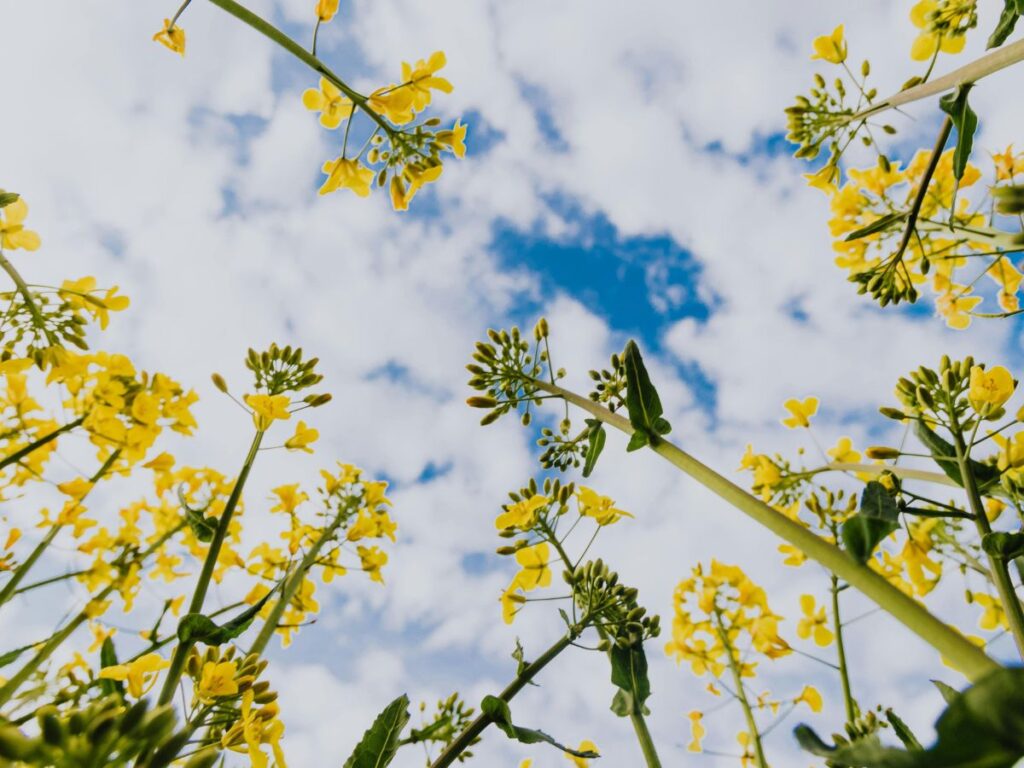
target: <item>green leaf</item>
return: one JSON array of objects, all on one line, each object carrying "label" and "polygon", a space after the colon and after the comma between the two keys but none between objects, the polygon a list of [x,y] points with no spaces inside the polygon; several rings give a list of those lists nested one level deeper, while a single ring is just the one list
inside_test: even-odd
[{"label": "green leaf", "polygon": [[570,755],[588,759],[601,757],[598,753],[589,750],[585,751],[575,750],[560,743],[544,732],[539,730],[520,727],[513,724],[509,704],[503,700],[492,695],[487,695],[481,703],[481,711],[501,730],[511,739],[526,744],[547,743]]},{"label": "green leaf", "polygon": [[[930,452],[938,465],[947,476],[962,487],[963,483],[954,446],[945,440],[919,419],[914,422],[914,431],[918,438]],[[979,490],[983,492],[991,486],[999,483],[1000,473],[998,468],[969,459],[969,465]]]},{"label": "green leaf", "polygon": [[996,25],[987,42],[986,48],[990,49],[1001,46],[1013,31],[1020,15],[1024,15],[1024,0],[1004,0],[1004,8]]},{"label": "green leaf", "polygon": [[896,212],[885,215],[865,226],[846,235],[845,240],[846,242],[857,240],[887,229],[891,226],[904,220],[910,215],[906,212]]},{"label": "green leaf", "polygon": [[12,650],[0,655],[0,668],[1,668],[10,664],[17,660],[24,652],[35,647],[39,643],[33,643]]},{"label": "green leaf", "polygon": [[899,716],[890,708],[885,710],[885,717],[892,727],[895,734],[907,749],[912,751],[923,750],[922,746],[911,730]]},{"label": "green leaf", "polygon": [[1,209],[17,201],[20,197],[17,193],[7,192],[0,189],[0,209]]},{"label": "green leaf", "polygon": [[958,86],[956,90],[940,98],[940,108],[950,116],[957,131],[957,140],[953,158],[953,172],[957,182],[961,179],[965,170],[973,145],[973,138],[976,131],[978,122],[977,117],[968,102],[968,94],[973,85],[972,83],[965,83]]},{"label": "green leaf", "polygon": [[830,765],[857,768],[1012,768],[1024,755],[1024,667],[997,669],[960,694],[955,694],[936,724],[937,740],[928,750],[905,750],[883,746],[875,735],[841,746],[829,746],[809,727],[802,725],[795,730],[796,739],[805,750],[827,758]]},{"label": "green leaf", "polygon": [[582,472],[582,476],[586,478],[590,476],[604,447],[606,439],[606,435],[603,424],[596,420],[588,420],[590,427],[588,437],[589,441],[584,466]]},{"label": "green leaf", "polygon": [[933,679],[930,681],[935,686],[942,696],[946,704],[950,704],[958,697],[960,692],[951,686],[939,680]]},{"label": "green leaf", "polygon": [[[662,405],[656,390],[651,382],[638,347],[631,339],[626,346],[623,357],[626,379],[626,404],[631,424],[635,431],[626,450],[635,450],[648,444],[657,443],[658,436],[666,434],[670,431],[670,425],[662,416]],[[637,438],[635,433],[642,433],[645,437]]]},{"label": "green leaf", "polygon": [[[112,638],[109,636],[104,639],[101,647],[100,658],[100,669],[118,665],[119,662],[116,654],[116,650]],[[110,679],[100,679],[99,684],[101,689],[105,695],[118,694],[123,701],[124,695],[124,687],[123,682]]]},{"label": "green leaf", "polygon": [[984,536],[982,540],[982,547],[986,553],[1004,560],[1010,560],[1024,555],[1024,532],[1009,533],[1005,532],[994,532]]},{"label": "green leaf", "polygon": [[189,613],[184,616],[178,626],[177,633],[180,642],[186,644],[201,642],[213,646],[220,645],[241,635],[250,625],[256,616],[277,589],[277,585],[256,603],[232,619],[222,625],[218,625],[205,615],[198,613]]},{"label": "green leaf", "polygon": [[841,535],[845,551],[859,563],[863,565],[868,561],[876,548],[884,539],[898,528],[897,523],[878,518],[857,514],[846,520],[843,524],[841,530]]},{"label": "green leaf", "polygon": [[862,493],[859,514],[869,517],[884,520],[890,522],[898,522],[899,509],[895,500],[888,490],[880,481],[869,481]]},{"label": "green leaf", "polygon": [[626,448],[627,452],[632,452],[647,446],[650,442],[648,434],[642,431],[635,431],[631,436]]},{"label": "green leaf", "polygon": [[184,486],[179,486],[178,491],[179,503],[185,511],[187,521],[193,533],[199,541],[206,543],[211,541],[215,533],[218,521],[214,518],[207,518],[204,514],[205,508],[200,510],[194,509],[190,507],[184,495]]},{"label": "green leaf", "polygon": [[[626,648],[620,648],[617,644],[608,652],[611,665],[611,682],[620,689],[613,701],[612,710],[620,716],[627,716],[636,713],[649,714],[644,702],[652,695],[648,674],[648,664],[642,643]],[[619,692],[626,695],[620,697]]]},{"label": "green leaf", "polygon": [[391,763],[399,748],[400,734],[410,719],[408,696],[403,694],[388,705],[376,718],[370,728],[366,731],[349,758],[344,764],[343,768],[383,768]]}]

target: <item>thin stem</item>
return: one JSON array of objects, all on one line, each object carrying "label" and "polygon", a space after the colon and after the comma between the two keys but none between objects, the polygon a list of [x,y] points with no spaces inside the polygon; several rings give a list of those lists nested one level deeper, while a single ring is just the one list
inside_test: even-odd
[{"label": "thin stem", "polygon": [[14,594],[21,594],[35,589],[89,573],[89,569],[84,569],[70,572],[46,579],[19,588],[14,591]]},{"label": "thin stem", "polygon": [[720,640],[726,651],[729,666],[736,688],[736,694],[744,713],[750,735],[753,741],[758,768],[768,768],[768,765],[756,720],[747,698],[741,672],[731,644],[722,624],[720,615],[716,612],[714,616],[716,630]]},{"label": "thin stem", "polygon": [[832,574],[831,579],[831,589],[833,629],[836,638],[838,666],[844,699],[847,723],[853,724],[857,715],[857,706],[852,694],[847,660],[846,658],[842,623],[840,614],[839,587],[839,580]]},{"label": "thin stem", "polygon": [[[999,665],[958,631],[931,614],[926,608],[891,584],[881,575],[858,563],[844,552],[744,490],[662,437],[651,449],[743,513],[797,548],[873,601],[915,634],[934,648],[969,679],[976,680],[988,672],[998,669]],[[607,409],[583,396],[537,379],[530,379],[531,385],[550,393],[559,395],[604,423],[630,435],[634,430],[628,419]]]},{"label": "thin stem", "polygon": [[43,436],[0,460],[0,470],[14,463],[18,462],[35,451],[51,442],[61,435],[74,429],[81,425],[85,421],[85,416],[76,419]]},{"label": "thin stem", "polygon": [[955,487],[959,487],[955,482],[943,474],[893,465],[885,465],[839,462],[832,462],[825,466],[823,470],[830,470],[848,472],[867,473],[877,475],[888,472],[905,479],[917,480]]},{"label": "thin stem", "polygon": [[[535,661],[526,666],[522,671],[497,697],[508,703],[546,666],[552,661],[579,636],[589,620],[588,616],[584,621],[576,625],[565,635],[554,644]],[[466,728],[444,751],[428,768],[445,768],[452,765],[457,759],[493,721],[488,715],[482,713],[469,724]]]},{"label": "thin stem", "polygon": [[[257,430],[245,460],[220,517],[190,603],[188,613],[201,613],[207,590],[234,512],[255,459],[264,434],[264,430]],[[159,699],[159,704],[168,704],[172,700],[176,686],[180,680],[191,644],[182,642],[176,647]]]},{"label": "thin stem", "polygon": [[29,288],[20,274],[9,260],[0,252],[0,266],[11,278],[16,286],[38,327],[46,333],[49,339],[49,332],[45,330],[45,320],[40,312]]},{"label": "thin stem", "polygon": [[921,180],[906,222],[905,228],[896,252],[892,258],[894,262],[900,262],[914,234],[918,216],[927,195],[928,188],[952,129],[953,123],[951,117],[946,117],[940,129],[939,134],[933,147],[929,161]]}]

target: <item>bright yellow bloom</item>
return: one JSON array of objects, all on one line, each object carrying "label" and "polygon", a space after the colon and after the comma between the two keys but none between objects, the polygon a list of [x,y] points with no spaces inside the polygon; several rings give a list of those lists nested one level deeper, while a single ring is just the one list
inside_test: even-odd
[{"label": "bright yellow bloom", "polygon": [[153,40],[160,43],[172,51],[184,56],[186,43],[184,30],[176,25],[172,25],[170,19],[165,19],[163,28],[153,36]]},{"label": "bright yellow bloom", "polygon": [[286,395],[280,395],[253,394],[255,395],[245,395],[244,402],[253,409],[252,413],[254,424],[258,430],[266,431],[274,420],[289,420],[291,415],[288,409],[290,402]]},{"label": "bright yellow bloom", "polygon": [[512,624],[516,613],[525,602],[525,598],[521,593],[522,589],[518,579],[516,577],[507,588],[502,593],[500,600],[502,611],[503,620],[505,624]]},{"label": "bright yellow bloom", "polygon": [[1006,368],[998,366],[988,369],[976,365],[971,367],[969,383],[968,399],[975,411],[987,413],[1001,408],[1013,394],[1016,384],[1015,380]]},{"label": "bright yellow bloom", "polygon": [[823,705],[823,700],[821,694],[812,686],[806,685],[798,696],[793,699],[793,704],[798,704],[802,702],[806,703],[813,712],[817,713],[822,711]]},{"label": "bright yellow bloom", "polygon": [[688,716],[691,723],[691,728],[692,740],[686,749],[691,752],[702,752],[702,740],[706,734],[706,730],[703,724],[703,713],[699,711],[691,711]]},{"label": "bright yellow bloom", "polygon": [[969,327],[972,319],[970,314],[977,305],[982,302],[982,298],[968,295],[965,286],[954,284],[950,284],[947,291],[936,298],[936,307],[939,314],[945,319],[948,326],[955,329],[963,330]]},{"label": "bright yellow bloom", "polygon": [[838,191],[837,182],[840,174],[839,169],[836,165],[829,163],[824,166],[816,172],[802,175],[807,181],[809,186],[813,188],[818,189],[830,196],[834,195]]},{"label": "bright yellow bloom", "polygon": [[823,647],[829,645],[834,637],[827,625],[828,620],[824,606],[817,610],[815,599],[812,595],[805,594],[800,597],[801,609],[804,615],[799,621],[796,634],[802,639],[806,639],[812,636],[816,644]]},{"label": "bright yellow bloom", "polygon": [[523,568],[516,577],[519,586],[525,591],[530,591],[538,587],[546,587],[550,585],[552,576],[548,563],[549,557],[549,545],[545,542],[541,542],[535,545],[519,549],[515,555],[516,562]]},{"label": "bright yellow bloom", "polygon": [[325,195],[343,188],[349,189],[362,198],[370,195],[370,185],[374,177],[373,171],[360,165],[357,160],[340,157],[335,160],[325,162],[321,169],[328,176],[319,190],[319,195]]},{"label": "bright yellow bloom", "polygon": [[4,547],[5,551],[11,549],[21,536],[21,531],[17,528],[11,528],[8,534]]},{"label": "bright yellow bloom", "polygon": [[844,39],[844,27],[841,23],[830,35],[825,35],[815,38],[813,42],[814,53],[810,59],[821,59],[834,64],[841,64],[847,59],[847,45]]},{"label": "bright yellow bloom", "polygon": [[782,423],[789,428],[806,428],[810,426],[809,419],[817,413],[819,402],[817,398],[813,397],[809,397],[801,401],[791,398],[784,403],[784,408],[790,412],[791,416],[782,420]]},{"label": "bright yellow bloom", "polygon": [[170,662],[164,659],[158,653],[149,653],[127,664],[110,666],[102,669],[99,674],[99,678],[127,682],[128,692],[133,698],[140,698],[155,685],[159,671],[170,666]]},{"label": "bright yellow bloom", "polygon": [[615,502],[611,498],[600,495],[591,489],[580,485],[577,491],[578,506],[580,515],[594,518],[599,526],[603,526],[613,524],[623,517],[634,517],[629,513],[614,507]]},{"label": "bright yellow bloom", "polygon": [[[914,25],[922,30],[912,46],[911,56],[914,61],[927,61],[939,51],[946,53],[955,54],[962,51],[966,43],[965,28],[960,26],[967,15],[967,7],[971,3],[965,3],[960,0],[952,0],[940,13],[938,0],[922,0],[911,8],[910,17]],[[942,28],[938,27],[936,22],[940,20],[946,22]]]},{"label": "bright yellow bloom", "polygon": [[974,602],[981,606],[984,610],[982,615],[979,620],[979,627],[984,630],[1009,629],[1008,619],[1001,603],[998,599],[984,593],[974,593],[973,598]]},{"label": "bright yellow bloom", "polygon": [[[390,192],[393,208],[397,211],[407,210],[410,202],[421,188],[428,183],[436,181],[441,175],[443,171],[443,165],[438,164],[423,168],[408,166],[404,168],[401,176],[397,175],[393,176],[390,185]],[[405,181],[409,182],[407,187]]]},{"label": "bright yellow bloom", "polygon": [[243,694],[240,719],[225,732],[221,738],[221,746],[237,752],[247,753],[252,768],[267,768],[270,759],[261,750],[262,744],[269,744],[272,749],[276,768],[287,768],[284,755],[280,745],[280,740],[284,732],[284,726],[278,718],[278,707],[275,701],[260,708],[255,706],[255,692],[250,688]]},{"label": "bright yellow bloom", "polygon": [[834,448],[828,450],[827,453],[836,463],[858,463],[861,458],[861,454],[853,449],[852,440],[848,437],[841,437]]},{"label": "bright yellow bloom", "polygon": [[303,104],[308,110],[320,112],[320,122],[323,127],[336,130],[342,121],[351,117],[353,113],[353,102],[342,95],[342,91],[324,77],[319,80],[319,89],[310,88],[303,92],[302,99]]},{"label": "bright yellow bloom", "polygon": [[316,13],[318,18],[321,23],[326,23],[331,21],[338,11],[339,5],[339,0],[318,0],[316,7]]},{"label": "bright yellow bloom", "polygon": [[237,664],[233,661],[216,662],[208,661],[203,664],[200,680],[196,690],[196,696],[199,701],[208,704],[212,703],[215,698],[237,694],[239,689],[235,679],[237,672]]},{"label": "bright yellow bloom", "polygon": [[92,489],[93,483],[80,477],[73,480],[58,484],[58,490],[77,501],[81,501]]},{"label": "bright yellow bloom", "polygon": [[547,497],[536,493],[531,497],[509,505],[505,511],[497,517],[495,524],[498,531],[510,528],[529,529],[535,521],[537,511],[551,502]]},{"label": "bright yellow bloom", "polygon": [[[567,753],[564,754],[576,768],[587,768],[590,764],[590,759],[578,757]],[[576,751],[583,752],[598,752],[596,745],[591,740],[584,740],[579,745]]]},{"label": "bright yellow bloom", "polygon": [[308,427],[304,421],[298,421],[294,435],[285,442],[285,448],[292,450],[299,450],[308,453],[313,453],[312,449],[308,447],[319,438],[318,430]]},{"label": "bright yellow bloom", "polygon": [[99,322],[101,329],[105,329],[109,322],[109,311],[122,311],[128,308],[130,301],[128,297],[123,295],[116,295],[119,287],[115,286],[107,290],[104,296],[97,295],[97,281],[95,277],[88,276],[75,280],[64,280],[58,295],[74,307],[85,311],[93,315]]},{"label": "bright yellow bloom", "polygon": [[1024,171],[1024,155],[1014,155],[1013,150],[1013,146],[1009,145],[1003,153],[993,153],[992,156],[995,167],[995,175],[996,181],[1007,181],[1011,180],[1018,174]]},{"label": "bright yellow bloom", "polygon": [[453,88],[450,82],[445,78],[437,77],[435,73],[446,65],[446,55],[441,51],[436,51],[426,60],[418,60],[415,66],[402,62],[402,77],[403,87],[409,89],[413,93],[412,108],[417,112],[422,111],[431,101],[430,89],[435,89],[449,94]]},{"label": "bright yellow bloom", "polygon": [[39,235],[35,232],[24,228],[24,221],[28,212],[28,207],[23,198],[19,198],[15,201],[0,209],[0,248],[13,250],[22,249],[29,251],[34,251],[38,249],[41,243]]},{"label": "bright yellow bloom", "polygon": [[457,158],[463,158],[466,151],[465,140],[467,129],[466,125],[457,120],[452,129],[447,129],[439,131],[435,134],[435,140],[437,144],[448,147]]},{"label": "bright yellow bloom", "polygon": [[381,568],[387,563],[388,559],[387,554],[375,546],[367,548],[362,546],[357,546],[357,553],[360,558],[362,569],[369,574],[371,580],[383,584],[384,582],[381,572]]}]

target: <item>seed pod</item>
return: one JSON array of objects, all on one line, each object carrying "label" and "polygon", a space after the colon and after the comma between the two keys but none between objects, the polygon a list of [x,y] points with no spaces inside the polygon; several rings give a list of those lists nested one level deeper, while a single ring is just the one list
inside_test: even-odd
[{"label": "seed pod", "polygon": [[897,448],[884,446],[871,446],[866,449],[865,453],[868,458],[885,460],[898,458],[902,453]]}]

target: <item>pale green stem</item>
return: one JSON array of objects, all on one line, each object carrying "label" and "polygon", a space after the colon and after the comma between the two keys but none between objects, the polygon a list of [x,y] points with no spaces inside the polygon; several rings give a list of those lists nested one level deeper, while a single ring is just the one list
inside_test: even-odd
[{"label": "pale green stem", "polygon": [[35,451],[51,442],[62,434],[70,431],[81,425],[84,421],[86,417],[80,417],[43,436],[0,460],[0,471],[8,466],[21,460]]},{"label": "pale green stem", "polygon": [[[658,454],[736,508],[804,553],[866,596],[945,657],[952,665],[970,679],[975,680],[1000,667],[997,663],[955,629],[935,617],[921,604],[892,585],[881,575],[858,563],[837,547],[821,538],[703,464],[673,444],[660,437],[650,448]],[[529,379],[532,386],[552,394],[557,394],[601,421],[629,435],[635,430],[627,419],[580,395],[537,379]]]},{"label": "pale green stem", "polygon": [[840,462],[833,462],[825,465],[825,469],[837,471],[863,473],[878,475],[889,472],[903,479],[916,480],[954,487],[960,487],[944,474],[887,464],[883,465]]},{"label": "pale green stem", "polygon": [[750,736],[753,742],[758,768],[769,768],[757,724],[747,697],[741,671],[732,646],[722,624],[720,615],[716,612],[714,616],[716,630],[720,640],[726,652],[729,667],[732,674],[737,696],[743,710]]},{"label": "pale green stem", "polygon": [[832,574],[831,579],[831,591],[833,626],[836,639],[837,658],[844,701],[847,723],[853,724],[857,715],[857,706],[853,697],[852,693],[846,656],[842,622],[840,613],[839,588],[839,580]]}]

